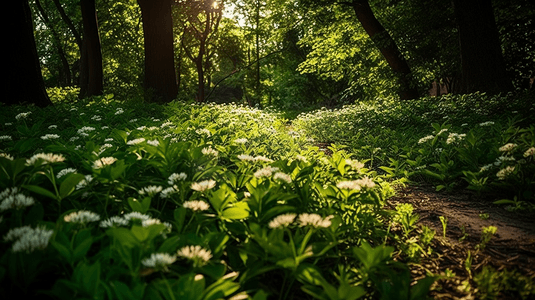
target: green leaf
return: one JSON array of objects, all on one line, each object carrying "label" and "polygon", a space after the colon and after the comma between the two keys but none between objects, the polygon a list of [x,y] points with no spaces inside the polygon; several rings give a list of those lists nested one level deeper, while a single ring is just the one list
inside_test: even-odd
[{"label": "green leaf", "polygon": [[22,187],[28,190],[46,197],[54,199],[58,199],[56,195],[53,193],[39,186],[31,185],[22,185]]},{"label": "green leaf", "polygon": [[240,202],[235,204],[235,206],[225,209],[222,214],[222,217],[225,218],[233,220],[247,218],[249,215],[249,208],[246,202]]},{"label": "green leaf", "polygon": [[63,181],[60,186],[59,193],[60,191],[60,196],[62,199],[68,196],[74,191],[77,184],[85,178],[83,174],[72,173],[67,175],[67,177]]}]

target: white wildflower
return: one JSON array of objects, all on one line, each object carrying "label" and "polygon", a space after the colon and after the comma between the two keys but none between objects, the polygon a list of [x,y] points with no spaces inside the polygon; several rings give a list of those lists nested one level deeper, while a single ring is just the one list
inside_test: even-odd
[{"label": "white wildflower", "polygon": [[287,174],[280,172],[278,172],[274,174],[273,178],[274,180],[278,180],[283,181],[287,183],[291,183],[292,181],[291,176]]},{"label": "white wildflower", "polygon": [[99,160],[94,161],[92,168],[95,169],[100,169],[105,167],[111,165],[117,161],[118,160],[114,157],[105,157],[101,158],[97,159]]},{"label": "white wildflower", "polygon": [[87,137],[87,132],[94,131],[95,129],[94,127],[86,126],[85,126],[83,127],[79,129],[78,129],[77,133],[81,135],[84,134],[86,134]]},{"label": "white wildflower", "polygon": [[530,148],[524,152],[523,156],[525,157],[534,156],[535,156],[535,147],[532,147]]},{"label": "white wildflower", "polygon": [[10,209],[19,209],[33,205],[35,201],[32,197],[24,195],[25,194],[20,193],[17,187],[12,188],[8,188],[1,193],[0,194],[0,200],[2,201],[0,204],[0,211],[4,211]]},{"label": "white wildflower", "polygon": [[207,135],[205,136],[209,137],[211,136],[211,132],[207,129],[197,129],[196,132],[197,134],[202,135]]},{"label": "white wildflower", "polygon": [[202,154],[204,155],[213,157],[217,157],[219,153],[210,146],[208,147],[206,147],[201,150]]},{"label": "white wildflower", "polygon": [[256,156],[254,159],[255,162],[265,162],[269,163],[273,162],[273,160],[268,158],[264,156]]},{"label": "white wildflower", "polygon": [[145,141],[145,138],[140,138],[132,140],[131,140],[127,142],[127,145],[136,145],[141,143]]},{"label": "white wildflower", "polygon": [[170,175],[168,179],[168,183],[169,185],[173,185],[179,181],[182,181],[186,179],[187,178],[187,174],[183,173],[174,173]]},{"label": "white wildflower", "polygon": [[93,179],[92,175],[85,175],[84,179],[79,182],[76,187],[76,190],[82,189],[83,188],[89,185],[89,184]]},{"label": "white wildflower", "polygon": [[356,180],[352,181],[341,181],[336,184],[336,186],[340,189],[357,190],[357,191],[361,190],[361,186],[359,184]]},{"label": "white wildflower", "polygon": [[356,182],[360,187],[364,188],[368,188],[370,189],[375,187],[375,183],[368,177],[363,177],[363,178],[356,180]]},{"label": "white wildflower", "polygon": [[353,170],[357,171],[363,168],[364,168],[364,163],[361,162],[357,160],[347,159],[345,161],[347,165],[349,165]]},{"label": "white wildflower", "polygon": [[157,194],[163,190],[163,187],[161,186],[156,186],[152,185],[150,186],[144,187],[138,191],[140,195],[146,195],[150,197],[151,197]]},{"label": "white wildflower", "polygon": [[247,138],[237,138],[239,139],[235,139],[234,142],[234,143],[239,144],[245,144],[249,141],[248,140]]},{"label": "white wildflower", "polygon": [[491,169],[494,165],[495,164],[486,164],[488,165],[483,165],[485,166],[481,167],[479,172],[485,172]]},{"label": "white wildflower", "polygon": [[504,145],[499,148],[499,151],[502,152],[509,152],[513,150],[517,147],[517,144],[512,143],[508,143]]},{"label": "white wildflower", "polygon": [[145,267],[158,269],[164,271],[168,271],[168,266],[172,264],[176,261],[177,257],[176,256],[165,253],[154,253],[148,258],[144,258],[141,262]]},{"label": "white wildflower", "polygon": [[0,141],[8,140],[12,140],[12,137],[8,135],[3,135],[1,136],[0,137]]},{"label": "white wildflower", "polygon": [[121,108],[117,108],[115,114],[115,115],[119,115],[124,113],[124,110]]},{"label": "white wildflower", "polygon": [[312,213],[313,214],[304,213],[299,215],[298,219],[301,227],[310,226],[317,228],[319,227],[326,228],[332,225],[330,220],[335,216],[329,216],[323,219],[320,215]]},{"label": "white wildflower", "polygon": [[58,178],[58,179],[66,175],[71,173],[75,173],[77,170],[73,168],[65,168],[67,169],[63,169],[57,173],[56,178]]},{"label": "white wildflower", "polygon": [[124,215],[123,216],[124,219],[128,221],[135,220],[145,221],[151,219],[151,217],[147,215],[143,214],[139,212],[131,212]]},{"label": "white wildflower", "polygon": [[8,232],[4,238],[7,241],[16,241],[13,243],[12,250],[14,252],[23,252],[30,253],[36,250],[40,250],[45,249],[48,245],[50,239],[54,231],[47,229],[43,227],[38,227],[34,229],[28,226],[21,227],[12,229]]},{"label": "white wildflower", "polygon": [[197,266],[201,266],[207,263],[212,257],[211,251],[205,249],[198,245],[194,246],[186,246],[182,248],[177,251],[177,255],[184,258],[194,261],[194,265]]},{"label": "white wildflower", "polygon": [[67,222],[81,224],[85,224],[91,222],[95,222],[100,221],[100,216],[97,214],[93,212],[84,210],[80,210],[80,211],[70,213],[70,214],[64,216],[64,221]]},{"label": "white wildflower", "polygon": [[192,183],[191,188],[192,189],[196,191],[203,192],[214,187],[215,187],[216,183],[215,181],[210,179],[211,180],[200,181],[202,182],[196,182]]},{"label": "white wildflower", "polygon": [[160,197],[164,199],[169,198],[170,196],[179,192],[179,189],[177,185],[173,185],[173,186],[163,189],[160,194]]},{"label": "white wildflower", "polygon": [[46,135],[39,137],[43,140],[57,139],[61,137],[60,136],[56,134],[46,134]]},{"label": "white wildflower", "polygon": [[446,139],[446,144],[451,144],[462,140],[466,135],[467,134],[463,134],[451,133],[448,136],[447,141]]},{"label": "white wildflower", "polygon": [[430,140],[432,140],[436,137],[432,135],[429,135],[424,137],[420,139],[419,138],[418,144],[421,144],[426,142]]},{"label": "white wildflower", "polygon": [[147,140],[147,144],[151,145],[156,147],[159,146],[160,142],[156,139],[154,140]]},{"label": "white wildflower", "polygon": [[15,116],[16,120],[25,119],[32,113],[30,112],[27,112],[23,113],[19,113],[19,114]]},{"label": "white wildflower", "polygon": [[257,178],[268,177],[272,176],[273,172],[277,172],[279,169],[275,167],[267,166],[255,172],[254,175]]},{"label": "white wildflower", "polygon": [[486,122],[480,123],[479,125],[483,127],[485,126],[489,126],[494,125],[494,122],[492,121],[488,121]]},{"label": "white wildflower", "polygon": [[500,170],[496,175],[497,176],[499,180],[503,180],[513,172],[515,168],[514,166],[508,166],[505,168]]},{"label": "white wildflower", "polygon": [[204,211],[209,209],[210,208],[209,204],[204,201],[200,200],[190,200],[192,201],[187,201],[183,203],[183,207],[195,211]]},{"label": "white wildflower", "polygon": [[31,165],[35,165],[37,161],[42,161],[42,164],[46,164],[53,163],[62,162],[66,159],[60,154],[46,153],[39,153],[34,155],[29,159],[27,159],[26,164],[26,165],[30,166]]},{"label": "white wildflower", "polygon": [[237,158],[243,161],[255,161],[255,157],[251,156],[252,155],[241,154],[237,156]]},{"label": "white wildflower", "polygon": [[3,157],[9,160],[14,160],[14,157],[9,154],[5,153],[0,153],[0,157]]},{"label": "white wildflower", "polygon": [[437,136],[441,135],[443,133],[448,131],[448,129],[446,128],[442,129],[435,135]]},{"label": "white wildflower", "polygon": [[287,227],[295,220],[296,216],[296,214],[290,213],[287,214],[279,215],[269,222],[268,226],[273,229],[276,228]]},{"label": "white wildflower", "polygon": [[70,138],[69,141],[72,142],[76,141],[77,140],[81,138],[77,136],[74,136]]},{"label": "white wildflower", "polygon": [[129,220],[127,220],[119,216],[114,216],[100,222],[100,227],[105,228],[113,227],[118,226],[126,226],[129,224]]}]

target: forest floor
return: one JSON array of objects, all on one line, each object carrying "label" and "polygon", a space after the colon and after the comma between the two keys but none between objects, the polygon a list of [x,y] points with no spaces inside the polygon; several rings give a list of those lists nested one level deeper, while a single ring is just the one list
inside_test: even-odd
[{"label": "forest floor", "polygon": [[[436,231],[435,238],[432,243],[433,254],[413,266],[412,270],[416,278],[424,277],[426,268],[434,274],[443,274],[447,268],[457,275],[454,280],[439,280],[431,294],[434,299],[473,299],[474,289],[469,292],[461,291],[462,281],[467,280],[476,274],[482,271],[485,266],[490,266],[499,271],[506,269],[510,271],[515,270],[521,274],[531,278],[535,278],[535,215],[519,211],[513,212],[507,211],[503,205],[499,206],[492,204],[493,199],[477,198],[471,191],[463,190],[447,193],[437,193],[433,187],[428,185],[411,185],[398,189],[396,196],[389,199],[389,206],[394,209],[398,203],[409,203],[413,205],[415,213],[419,214],[420,218],[418,224],[426,225]],[[483,227],[493,226],[497,227],[497,231],[483,249],[478,251],[477,246],[481,241]],[[443,226],[439,216],[447,217],[446,236],[443,238]],[[472,258],[471,267],[471,275],[465,267],[465,262],[470,254]],[[513,299],[503,295],[504,299]]]}]

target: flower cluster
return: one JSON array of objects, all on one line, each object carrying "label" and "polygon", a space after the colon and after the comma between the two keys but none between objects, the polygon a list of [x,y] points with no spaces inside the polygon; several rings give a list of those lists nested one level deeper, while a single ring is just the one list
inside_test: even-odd
[{"label": "flower cluster", "polygon": [[210,208],[209,204],[204,201],[200,200],[191,200],[183,203],[183,207],[195,211],[204,211],[209,209]]},{"label": "flower cluster", "polygon": [[40,250],[45,249],[48,245],[50,239],[54,231],[47,229],[43,227],[32,228],[29,226],[22,226],[24,227],[13,228],[5,235],[4,240],[7,241],[14,241],[12,248],[12,252],[23,252],[30,253],[36,250]]},{"label": "flower cluster", "polygon": [[424,137],[420,139],[419,138],[418,144],[421,144],[426,142],[430,140],[432,140],[436,137],[432,135],[427,135],[429,136]]},{"label": "flower cluster", "polygon": [[357,191],[362,189],[363,188],[370,188],[370,189],[375,187],[375,183],[368,177],[364,177],[362,178],[357,180],[347,181],[341,181],[336,184],[336,186],[340,189],[357,190]]},{"label": "flower cluster", "polygon": [[505,180],[515,169],[515,167],[513,166],[507,166],[506,168],[499,170],[497,174],[495,175],[497,176],[499,180]]},{"label": "flower cluster", "polygon": [[209,147],[203,148],[201,151],[203,155],[214,157],[217,157],[219,153],[210,146]]},{"label": "flower cluster", "polygon": [[144,266],[149,268],[153,268],[164,271],[168,271],[168,266],[172,264],[176,261],[177,257],[176,256],[165,253],[154,253],[148,258],[144,258],[141,262]]},{"label": "flower cluster", "polygon": [[66,175],[71,173],[75,173],[77,170],[73,168],[65,168],[67,169],[63,169],[57,173],[56,178],[58,178],[58,179]]},{"label": "flower cluster", "polygon": [[205,249],[198,245],[194,245],[196,246],[186,246],[182,248],[177,251],[177,255],[184,258],[191,260],[194,262],[194,266],[198,267],[203,265],[207,263],[212,257],[211,251]]},{"label": "flower cluster", "polygon": [[96,222],[100,221],[100,216],[97,214],[93,212],[84,210],[79,210],[81,211],[74,212],[64,216],[64,221],[66,222],[80,224],[85,224],[91,222]]},{"label": "flower cluster", "polygon": [[46,164],[62,162],[66,159],[65,158],[64,156],[60,154],[46,153],[40,153],[33,155],[29,160],[28,158],[25,164],[29,166],[34,165],[40,160],[42,164]]},{"label": "flower cluster", "polygon": [[144,187],[138,191],[140,195],[146,195],[150,197],[152,197],[159,193],[163,190],[163,187],[161,186],[153,186],[154,185],[150,186]]},{"label": "flower cluster", "polygon": [[449,133],[448,137],[446,141],[446,144],[450,144],[463,140],[466,136],[466,134]]},{"label": "flower cluster", "polygon": [[8,188],[1,193],[0,194],[0,211],[4,211],[10,209],[19,209],[33,205],[35,201],[32,197],[24,195],[25,194],[20,193],[17,187],[12,188]]},{"label": "flower cluster", "polygon": [[19,113],[19,114],[15,116],[16,120],[25,119],[32,113],[30,112],[27,112],[23,113]]},{"label": "flower cluster", "polygon": [[274,173],[279,171],[279,168],[275,167],[267,166],[255,172],[254,175],[257,178],[267,177],[271,177],[273,174]]},{"label": "flower cluster", "polygon": [[136,145],[141,143],[145,141],[145,138],[140,138],[132,140],[131,140],[127,142],[127,145]]},{"label": "flower cluster", "polygon": [[292,213],[290,213],[286,214],[280,215],[276,217],[268,223],[269,228],[275,229],[274,228],[288,227],[291,223],[292,224],[295,219],[297,215]]},{"label": "flower cluster", "polygon": [[215,181],[210,179],[211,180],[200,181],[202,182],[196,182],[192,183],[191,188],[192,189],[196,191],[203,192],[204,192],[215,187],[216,183]]},{"label": "flower cluster", "polygon": [[183,173],[172,173],[168,178],[168,183],[169,185],[173,185],[177,183],[178,181],[182,181],[186,179],[187,178],[187,174]]},{"label": "flower cluster", "polygon": [[515,149],[518,145],[513,143],[508,143],[504,145],[499,148],[499,151],[502,152],[510,152]]},{"label": "flower cluster", "polygon": [[118,160],[114,157],[105,157],[101,158],[97,159],[99,160],[94,161],[93,165],[93,169],[100,169],[105,167],[111,165],[117,161]]},{"label": "flower cluster", "polygon": [[331,215],[325,218],[324,218],[317,214],[311,213],[313,214],[304,213],[300,214],[298,218],[299,226],[303,227],[310,226],[314,227],[315,228],[326,228],[330,226],[331,226],[331,219],[335,217]]}]

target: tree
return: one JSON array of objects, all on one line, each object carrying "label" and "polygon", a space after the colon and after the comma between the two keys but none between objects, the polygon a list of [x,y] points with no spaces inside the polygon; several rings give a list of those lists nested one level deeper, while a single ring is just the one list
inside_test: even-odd
[{"label": "tree", "polygon": [[[210,87],[209,73],[212,62],[212,58],[215,52],[210,46],[214,37],[218,30],[222,16],[223,4],[212,0],[188,0],[186,1],[177,1],[176,4],[180,6],[184,12],[187,21],[184,27],[184,35],[182,41],[182,46],[187,56],[195,65],[197,71],[198,89],[196,98],[198,102],[205,102],[205,92],[206,86]],[[208,78],[208,84],[206,81]]]},{"label": "tree", "polygon": [[479,92],[497,93],[511,90],[512,86],[511,81],[507,78],[505,65],[501,49],[498,31],[496,25],[491,0],[453,0],[454,7],[459,33],[459,41],[461,54],[462,76],[462,92],[466,93]]},{"label": "tree", "polygon": [[173,30],[171,8],[171,0],[138,0],[142,16],[145,53],[144,87],[146,91],[146,99],[150,101],[165,102],[169,102],[176,98],[178,90],[174,65]]},{"label": "tree", "polygon": [[4,79],[5,87],[3,90],[4,94],[1,101],[7,104],[34,104],[41,107],[47,106],[52,104],[46,92],[42,76],[33,33],[33,24],[28,0],[22,0],[13,2],[13,8],[5,11],[4,18],[10,21],[10,30],[7,30],[8,34],[6,41],[10,41],[4,49],[8,62],[7,75]]},{"label": "tree", "polygon": [[81,0],[80,3],[82,13],[83,25],[83,42],[81,57],[80,86],[80,97],[87,97],[97,95],[102,95],[103,91],[103,80],[102,57],[99,34],[98,31],[98,24],[95,5],[95,0]]},{"label": "tree", "polygon": [[411,81],[411,70],[406,60],[405,60],[391,36],[377,19],[374,14],[369,4],[369,0],[355,0],[348,4],[352,6],[359,21],[374,43],[380,51],[393,71],[399,79],[400,86],[399,95],[402,100],[413,99],[418,98],[419,96],[417,89]]}]

